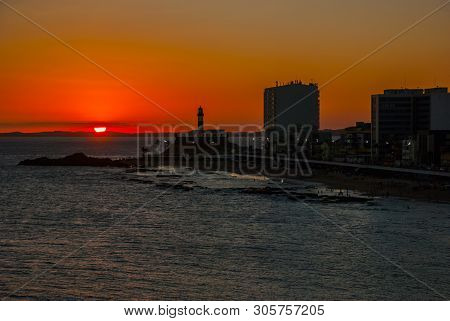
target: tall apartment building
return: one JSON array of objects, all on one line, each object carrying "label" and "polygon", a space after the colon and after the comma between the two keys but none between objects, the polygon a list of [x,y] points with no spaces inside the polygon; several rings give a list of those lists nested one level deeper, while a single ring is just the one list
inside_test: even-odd
[{"label": "tall apartment building", "polygon": [[318,130],[320,126],[320,109],[319,92],[317,84],[303,84],[299,81],[294,81],[284,85],[278,85],[264,90],[264,128],[267,129],[277,127],[287,128],[291,125],[295,125],[300,128],[303,125],[311,125],[314,130]]},{"label": "tall apartment building", "polygon": [[[408,155],[408,160],[413,163],[419,164],[440,165],[441,157],[450,147],[450,95],[447,88],[432,88],[430,89],[393,89],[385,90],[383,94],[372,95],[371,110],[372,130],[371,128],[373,158],[378,160],[401,161],[407,146],[409,150],[414,150],[414,155]],[[409,147],[414,144],[414,148]]]}]

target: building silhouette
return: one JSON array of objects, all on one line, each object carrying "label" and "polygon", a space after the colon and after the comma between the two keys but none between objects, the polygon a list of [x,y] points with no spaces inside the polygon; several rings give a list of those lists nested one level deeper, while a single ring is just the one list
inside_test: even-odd
[{"label": "building silhouette", "polygon": [[178,155],[185,154],[211,154],[209,155],[225,153],[224,152],[228,146],[228,133],[224,130],[210,125],[205,128],[205,122],[204,124],[205,114],[203,107],[199,106],[197,110],[197,129],[191,131],[178,133],[175,134],[176,139],[174,144],[169,152],[173,152]]},{"label": "building silhouette", "polygon": [[431,166],[440,166],[446,158],[450,150],[450,95],[447,88],[433,88],[429,89],[386,89],[383,94],[372,95],[371,107],[372,133],[372,157],[375,161],[409,165],[416,165],[423,164]]},{"label": "building silhouette", "polygon": [[264,128],[267,130],[273,128],[287,128],[290,126],[295,126],[299,128],[303,125],[308,125],[312,126],[313,130],[318,130],[320,126],[320,109],[319,92],[317,84],[303,84],[299,81],[293,81],[287,84],[279,85],[264,89]]},{"label": "building silhouette", "polygon": [[198,131],[203,131],[204,129],[204,114],[202,106],[200,106],[199,105],[197,114],[198,122]]},{"label": "building silhouette", "polygon": [[363,122],[356,122],[355,126],[334,130],[332,135],[331,142],[330,155],[337,161],[341,161],[353,163],[369,163],[371,154],[371,124]]}]

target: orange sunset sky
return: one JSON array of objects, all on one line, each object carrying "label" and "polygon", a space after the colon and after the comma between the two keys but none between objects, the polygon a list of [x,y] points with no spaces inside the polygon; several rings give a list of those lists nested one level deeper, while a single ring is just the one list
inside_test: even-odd
[{"label": "orange sunset sky", "polygon": [[[176,124],[180,122],[158,108],[27,21],[2,3],[6,2],[81,52],[185,122],[195,124],[196,107],[200,104],[205,106],[206,122],[214,124],[263,124],[263,89],[279,81],[298,79],[308,82],[312,80],[322,84],[445,2],[441,0],[382,0],[374,1],[348,0],[336,1],[266,0],[188,1],[116,0],[38,1],[0,0],[0,131],[91,130],[93,126],[103,125],[118,131],[133,131],[137,123]],[[450,86],[450,4],[387,47],[321,90],[321,128],[337,128],[351,125],[356,121],[370,121],[370,95],[381,92],[384,88]]]}]

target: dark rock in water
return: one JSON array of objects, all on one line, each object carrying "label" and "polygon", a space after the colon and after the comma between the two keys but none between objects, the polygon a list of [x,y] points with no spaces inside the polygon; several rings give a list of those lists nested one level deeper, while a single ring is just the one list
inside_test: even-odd
[{"label": "dark rock in water", "polygon": [[142,184],[153,184],[154,182],[150,180],[146,179],[131,178],[129,179],[128,180],[128,181],[141,183]]},{"label": "dark rock in water", "polygon": [[61,158],[55,159],[51,159],[44,157],[33,159],[28,159],[20,162],[18,165],[25,166],[81,166],[104,167],[129,167],[133,165],[133,160],[114,160],[107,158],[101,158],[89,157],[82,153],[77,153]]},{"label": "dark rock in water", "polygon": [[193,190],[193,187],[184,185],[177,184],[173,186],[175,189],[179,189],[185,191],[189,191]]},{"label": "dark rock in water", "polygon": [[309,197],[309,198],[305,200],[309,202],[332,203],[367,203],[373,199],[365,197],[349,196],[341,196],[325,195],[321,195],[317,197]]},{"label": "dark rock in water", "polygon": [[141,167],[134,169],[126,171],[130,173],[149,172],[155,172],[159,171],[158,169],[146,168]]},{"label": "dark rock in water", "polygon": [[173,189],[186,191],[190,191],[194,189],[195,188],[191,186],[187,186],[179,183],[163,183],[165,182],[156,184],[157,187],[168,189],[170,188]]},{"label": "dark rock in water", "polygon": [[266,186],[267,187],[258,188],[252,187],[246,188],[242,190],[243,193],[254,194],[276,195],[282,195],[286,194],[285,190],[281,188],[272,187]]},{"label": "dark rock in water", "polygon": [[198,185],[193,185],[192,187],[196,189],[207,189],[209,188],[204,186]]}]

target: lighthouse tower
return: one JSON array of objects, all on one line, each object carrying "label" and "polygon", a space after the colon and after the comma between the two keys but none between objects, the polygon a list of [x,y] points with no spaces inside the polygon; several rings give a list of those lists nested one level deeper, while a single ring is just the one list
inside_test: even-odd
[{"label": "lighthouse tower", "polygon": [[203,108],[200,106],[199,106],[197,115],[198,117],[198,131],[203,131],[204,129],[204,115]]}]

